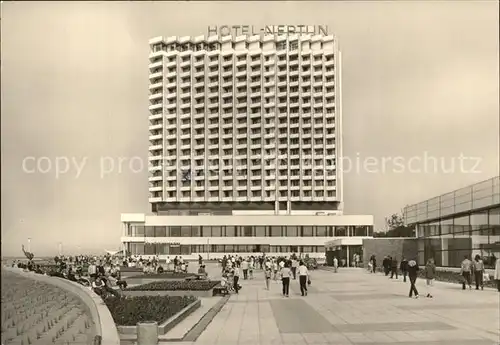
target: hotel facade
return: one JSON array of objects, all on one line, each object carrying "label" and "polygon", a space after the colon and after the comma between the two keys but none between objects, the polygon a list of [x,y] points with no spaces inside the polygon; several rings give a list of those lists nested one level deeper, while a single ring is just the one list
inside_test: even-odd
[{"label": "hotel facade", "polygon": [[150,168],[149,189],[152,215],[123,214],[122,246],[131,254],[196,256],[209,253],[246,255],[265,252],[288,254],[294,252],[324,257],[324,243],[338,236],[360,241],[373,233],[373,216],[343,216],[341,84],[341,55],[334,36],[287,33],[236,36],[160,37],[150,40],[149,153]]}]

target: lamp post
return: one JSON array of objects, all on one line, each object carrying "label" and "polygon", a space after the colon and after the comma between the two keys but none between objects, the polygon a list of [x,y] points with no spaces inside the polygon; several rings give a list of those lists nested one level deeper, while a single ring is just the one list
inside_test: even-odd
[{"label": "lamp post", "polygon": [[27,250],[30,254],[31,252],[31,238],[29,238],[27,239],[28,243],[27,249],[29,250]]},{"label": "lamp post", "polygon": [[62,242],[59,242],[59,257],[61,257],[63,252],[62,247]]}]

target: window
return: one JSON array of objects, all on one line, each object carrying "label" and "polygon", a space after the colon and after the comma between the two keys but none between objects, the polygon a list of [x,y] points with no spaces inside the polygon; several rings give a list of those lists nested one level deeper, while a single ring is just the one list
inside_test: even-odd
[{"label": "window", "polygon": [[317,227],[316,228],[316,236],[324,237],[328,236],[327,226],[319,226]]},{"label": "window", "polygon": [[200,227],[196,226],[192,226],[191,229],[191,236],[194,237],[200,237],[201,235],[201,231]]},{"label": "window", "polygon": [[287,237],[298,237],[299,235],[299,227],[293,226],[287,226],[285,227],[284,228],[284,233],[283,235]]},{"label": "window", "polygon": [[212,228],[211,226],[212,233],[211,237],[222,237],[222,228],[219,226],[213,226]]},{"label": "window", "polygon": [[279,226],[271,226],[270,229],[270,236],[273,237],[280,237],[281,235],[281,227]]},{"label": "window", "polygon": [[313,227],[309,226],[303,226],[302,229],[302,236],[305,237],[312,237],[314,235],[313,232]]},{"label": "window", "polygon": [[235,237],[236,235],[236,228],[233,226],[226,226],[225,229],[225,236],[228,237]]},{"label": "window", "polygon": [[265,237],[266,235],[266,228],[263,226],[256,226],[255,229],[255,236],[258,237]]},{"label": "window", "polygon": [[[252,226],[245,226],[244,229],[243,236],[248,237],[252,237],[253,235],[253,230]],[[258,234],[255,236],[259,236]]]},{"label": "window", "polygon": [[182,226],[181,229],[181,237],[191,237],[191,227],[189,226]]},{"label": "window", "polygon": [[366,236],[366,227],[364,226],[355,226],[354,229],[354,236],[358,236],[358,237],[362,236]]},{"label": "window", "polygon": [[135,236],[138,237],[145,236],[145,227],[143,226],[135,226],[133,227],[135,230]]},{"label": "window", "polygon": [[145,236],[148,237],[155,237],[155,227],[153,226],[148,226],[146,227],[145,228]]},{"label": "window", "polygon": [[347,227],[343,226],[337,226],[335,229],[335,237],[340,237],[347,236]]},{"label": "window", "polygon": [[177,226],[173,226],[169,227],[169,237],[181,237],[181,227]]}]

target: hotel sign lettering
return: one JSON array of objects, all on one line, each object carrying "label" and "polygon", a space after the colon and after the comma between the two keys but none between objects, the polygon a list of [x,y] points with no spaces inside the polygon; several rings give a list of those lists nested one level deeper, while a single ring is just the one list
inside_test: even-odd
[{"label": "hotel sign lettering", "polygon": [[224,25],[220,26],[208,26],[208,36],[220,35],[223,36],[231,35],[235,36],[246,35],[257,35],[261,34],[268,35],[275,35],[273,34],[282,35],[304,34],[317,35],[328,35],[328,27],[325,25],[266,25],[260,28],[252,25]]}]

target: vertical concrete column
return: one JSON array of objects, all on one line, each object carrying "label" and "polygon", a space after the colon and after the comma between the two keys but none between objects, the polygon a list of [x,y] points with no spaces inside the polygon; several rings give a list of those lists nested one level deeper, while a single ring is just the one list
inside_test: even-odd
[{"label": "vertical concrete column", "polygon": [[291,213],[291,201],[288,200],[287,203],[287,214],[290,215]]},{"label": "vertical concrete column", "polygon": [[[279,215],[279,202],[277,199],[275,202],[275,214],[278,215]],[[277,194],[277,191],[276,192]]]},{"label": "vertical concrete column", "polygon": [[149,322],[145,322],[141,322],[137,324],[137,345],[158,345],[158,323],[153,321]]}]

